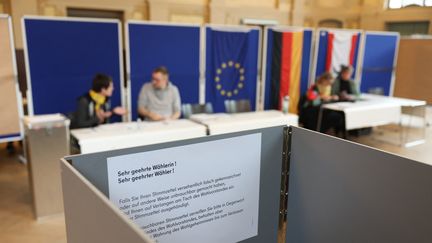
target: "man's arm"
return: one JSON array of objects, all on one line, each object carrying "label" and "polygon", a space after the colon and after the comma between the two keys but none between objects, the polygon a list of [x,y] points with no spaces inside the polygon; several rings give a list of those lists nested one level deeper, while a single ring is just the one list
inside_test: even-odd
[{"label": "man's arm", "polygon": [[144,107],[142,106],[141,106],[138,108],[138,112],[141,116],[149,118],[150,120],[157,121],[164,120],[164,118],[158,114],[155,113],[150,111]]},{"label": "man's arm", "polygon": [[178,88],[175,88],[174,92],[174,96],[173,107],[173,113],[170,118],[173,119],[179,119],[181,114],[181,101],[180,94]]},{"label": "man's arm", "polygon": [[357,97],[360,96],[359,88],[357,84],[354,80],[350,80],[351,90],[352,94]]},{"label": "man's arm", "polygon": [[174,112],[172,116],[170,118],[174,120],[175,119],[179,119],[181,114],[178,110],[177,112]]},{"label": "man's arm", "polygon": [[333,82],[332,86],[331,87],[331,95],[340,95],[340,82],[339,78],[336,78]]}]

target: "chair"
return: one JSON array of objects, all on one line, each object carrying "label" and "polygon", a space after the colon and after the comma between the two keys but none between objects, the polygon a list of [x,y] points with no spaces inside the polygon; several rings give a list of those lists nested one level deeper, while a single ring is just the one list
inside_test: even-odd
[{"label": "chair", "polygon": [[247,112],[251,111],[251,108],[250,101],[246,99],[242,99],[244,100],[225,100],[224,104],[225,106],[225,111],[228,113],[236,113]]},{"label": "chair", "polygon": [[371,94],[380,95],[384,95],[384,89],[381,87],[375,87],[368,89],[368,93]]},{"label": "chair", "polygon": [[211,103],[201,104],[192,104],[186,103],[188,104],[184,104],[181,106],[181,110],[183,118],[189,119],[191,115],[195,114],[206,113],[208,114],[213,113],[213,108]]}]

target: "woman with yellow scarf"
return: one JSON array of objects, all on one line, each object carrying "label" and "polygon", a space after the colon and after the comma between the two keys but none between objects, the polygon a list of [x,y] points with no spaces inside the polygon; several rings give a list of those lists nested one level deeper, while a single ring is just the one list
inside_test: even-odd
[{"label": "woman with yellow scarf", "polygon": [[113,92],[114,88],[112,80],[109,76],[102,74],[97,74],[94,78],[92,84],[92,88],[85,94],[80,97],[79,96],[77,109],[72,116],[71,123],[71,128],[78,128],[93,127],[105,123],[109,122],[109,118],[114,114],[118,115],[122,115],[126,114],[126,110],[121,107],[117,107],[111,110],[109,99]]}]

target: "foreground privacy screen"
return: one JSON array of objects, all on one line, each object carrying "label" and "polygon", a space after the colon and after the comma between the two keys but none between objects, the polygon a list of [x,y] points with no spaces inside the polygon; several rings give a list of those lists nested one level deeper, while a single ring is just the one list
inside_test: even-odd
[{"label": "foreground privacy screen", "polygon": [[[122,150],[71,157],[69,159],[74,167],[102,192],[125,215],[150,236],[160,242],[202,242],[202,238],[207,242],[276,242],[278,232],[281,180],[282,154],[285,126],[243,132],[181,141]],[[73,228],[69,223],[68,230]]]}]

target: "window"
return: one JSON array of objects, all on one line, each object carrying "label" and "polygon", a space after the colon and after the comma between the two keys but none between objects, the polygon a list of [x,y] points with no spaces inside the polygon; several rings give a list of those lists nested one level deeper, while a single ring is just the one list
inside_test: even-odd
[{"label": "window", "polygon": [[318,26],[318,27],[329,28],[341,28],[343,27],[343,23],[339,20],[333,19],[326,19],[319,21]]},{"label": "window", "polygon": [[429,22],[427,21],[420,21],[418,22],[390,22],[386,23],[386,30],[389,31],[393,31],[398,32],[402,35],[426,34],[428,34],[429,26]]},{"label": "window", "polygon": [[391,9],[397,9],[405,7],[412,6],[428,7],[432,6],[432,0],[389,0],[389,5],[387,6]]},{"label": "window", "polygon": [[117,19],[121,21],[123,21],[123,12],[121,11],[102,10],[94,9],[71,8],[67,8],[67,16],[70,17],[75,17],[96,18],[108,18]]}]

